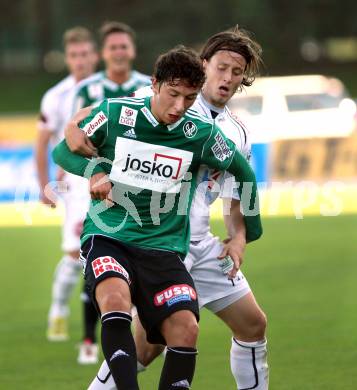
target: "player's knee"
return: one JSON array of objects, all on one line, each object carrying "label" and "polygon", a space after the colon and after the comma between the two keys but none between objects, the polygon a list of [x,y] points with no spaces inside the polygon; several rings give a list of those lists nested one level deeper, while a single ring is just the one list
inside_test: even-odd
[{"label": "player's knee", "polygon": [[175,324],[174,334],[175,332],[177,346],[184,346],[191,347],[195,346],[198,336],[199,329],[198,324],[194,316],[191,318],[187,318],[186,321],[181,321]]},{"label": "player's knee", "polygon": [[249,339],[256,340],[261,340],[265,338],[266,329],[267,325],[267,318],[264,312],[260,311],[255,317],[249,325],[246,330],[247,334],[246,335]]},{"label": "player's knee", "polygon": [[119,291],[111,291],[106,294],[101,296],[99,302],[98,300],[98,304],[100,308],[102,313],[104,312],[113,311],[121,311],[130,312],[130,302],[127,302],[127,300],[126,296]]}]

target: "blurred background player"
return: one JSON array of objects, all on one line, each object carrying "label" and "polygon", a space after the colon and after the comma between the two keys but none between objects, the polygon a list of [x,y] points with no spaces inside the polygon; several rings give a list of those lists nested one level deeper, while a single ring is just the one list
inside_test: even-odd
[{"label": "blurred background player", "polygon": [[[41,103],[41,113],[38,125],[38,133],[36,145],[36,160],[40,190],[40,196],[41,202],[52,207],[56,207],[56,197],[48,185],[49,180],[49,172],[48,151],[49,143],[53,146],[63,139],[63,128],[72,114],[76,88],[79,82],[92,74],[95,70],[98,60],[95,42],[91,34],[85,27],[75,27],[65,32],[63,39],[65,54],[65,61],[69,72],[68,76],[46,92]],[[52,300],[48,316],[47,338],[51,341],[62,341],[68,339],[68,329],[67,320],[69,313],[68,305],[71,294],[80,274],[81,266],[78,260],[80,245],[79,237],[81,233],[83,223],[88,207],[89,200],[88,191],[88,184],[86,180],[77,176],[65,173],[60,168],[57,175],[57,180],[62,180],[65,185],[61,190],[65,208],[65,217],[62,232],[62,244],[63,256],[56,268],[52,288]],[[89,350],[82,345],[80,347],[79,363],[88,364],[97,362],[98,347],[94,343]]]},{"label": "blurred background player", "polygon": [[151,84],[150,77],[132,69],[132,63],[136,57],[135,38],[135,33],[133,29],[124,23],[116,22],[105,22],[100,29],[101,55],[106,69],[97,73],[80,84],[77,96],[77,108],[89,106],[106,98],[114,98],[124,96],[128,96],[141,87]]},{"label": "blurred background player", "polygon": [[[198,186],[190,214],[191,242],[189,252],[185,260],[185,265],[193,277],[198,294],[200,307],[205,307],[220,318],[230,328],[232,335],[230,358],[231,370],[239,390],[248,389],[267,390],[269,381],[267,358],[267,344],[265,336],[266,324],[266,316],[257,303],[248,283],[241,270],[232,278],[228,269],[223,268],[218,259],[224,260],[226,253],[225,245],[211,234],[209,222],[209,207],[219,195],[223,197],[232,197],[230,189],[224,187],[224,180],[229,178],[228,174],[202,166],[198,176]],[[242,90],[243,86],[249,87],[253,82],[261,62],[261,47],[244,31],[237,28],[233,31],[221,32],[208,39],[201,52],[201,57],[206,75],[206,81],[192,108],[202,115],[215,120],[227,137],[234,141],[238,149],[249,161],[251,150],[247,130],[232,114],[226,105],[237,90]],[[245,234],[245,226],[240,209],[239,197],[234,193],[229,215],[224,216],[229,237],[226,241],[234,245],[240,255],[231,266],[239,268],[243,260],[246,243]],[[146,340],[146,334],[137,317],[135,323],[135,338],[138,361],[138,371],[142,370],[164,349],[160,346],[149,344]],[[105,361],[88,390],[112,390],[116,388]],[[139,91],[134,95],[141,97],[152,93],[148,87]]]},{"label": "blurred background player", "polygon": [[[74,111],[81,107],[90,105],[107,98],[112,98],[131,95],[136,90],[151,83],[150,77],[132,69],[133,62],[136,57],[135,36],[134,30],[126,24],[114,21],[110,21],[104,23],[100,29],[101,55],[105,65],[105,69],[96,73],[82,82],[78,86]],[[85,332],[83,343],[83,353],[85,353],[85,344],[91,349],[91,345],[96,342],[96,325],[98,321],[98,314],[84,288],[81,297],[82,295],[84,318]]]}]

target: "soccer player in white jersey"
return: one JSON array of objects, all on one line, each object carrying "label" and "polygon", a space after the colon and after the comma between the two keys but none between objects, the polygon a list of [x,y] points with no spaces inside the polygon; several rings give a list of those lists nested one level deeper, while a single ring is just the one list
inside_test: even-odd
[{"label": "soccer player in white jersey", "polygon": [[[200,182],[190,214],[191,242],[189,253],[184,262],[193,277],[198,294],[200,307],[205,307],[218,316],[232,331],[232,342],[230,354],[231,370],[239,390],[255,389],[260,390],[268,390],[267,342],[265,337],[266,323],[266,316],[257,303],[246,279],[240,269],[233,279],[229,278],[229,271],[223,269],[221,260],[225,258],[225,245],[210,233],[209,220],[209,205],[220,195],[225,196],[223,183],[228,174],[201,167],[199,178]],[[206,74],[206,82],[192,107],[202,115],[214,119],[218,123],[225,135],[235,142],[239,150],[249,159],[251,151],[247,132],[243,125],[234,117],[226,105],[235,92],[251,85],[257,73],[261,58],[261,47],[245,32],[237,28],[233,31],[228,31],[216,34],[207,41],[202,50],[201,56]],[[234,267],[239,268],[243,260],[246,243],[245,238],[245,226],[239,208],[239,198],[233,193],[230,215],[224,215],[229,236],[235,237],[235,245],[240,254],[239,259],[234,259]],[[164,349],[160,346],[147,343],[145,332],[136,317],[135,340],[136,344],[139,370],[143,370]],[[114,382],[105,360],[88,390],[116,390]],[[75,133],[72,146],[76,151],[89,154],[90,150],[84,136],[81,142],[74,124],[83,118],[79,115],[68,128],[68,134]],[[152,93],[149,86],[137,92],[135,96],[141,97]]]},{"label": "soccer player in white jersey", "polygon": [[[40,196],[41,202],[52,207],[56,207],[56,197],[48,185],[49,179],[48,166],[48,148],[50,144],[55,145],[62,140],[64,127],[73,113],[74,100],[76,88],[79,82],[92,74],[95,70],[98,59],[95,43],[91,34],[85,27],[75,27],[65,32],[63,39],[65,54],[65,60],[69,71],[69,75],[45,93],[42,99],[36,146],[36,160],[40,190]],[[69,313],[68,303],[73,289],[76,284],[80,274],[81,266],[78,259],[80,246],[79,238],[82,228],[82,224],[88,208],[89,198],[87,180],[71,174],[65,173],[59,168],[57,178],[66,184],[60,191],[65,207],[65,218],[62,230],[62,245],[63,255],[56,269],[52,286],[52,300],[48,316],[47,338],[51,341],[60,341],[68,339],[67,320]],[[93,363],[97,361],[97,345],[92,345],[90,353],[81,356],[80,363]]]}]

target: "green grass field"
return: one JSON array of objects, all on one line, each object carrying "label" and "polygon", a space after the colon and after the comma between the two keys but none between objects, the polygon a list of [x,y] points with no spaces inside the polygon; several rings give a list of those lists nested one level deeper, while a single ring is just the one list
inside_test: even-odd
[{"label": "green grass field", "polygon": [[[263,239],[253,244],[247,251],[243,269],[261,305],[267,313],[269,324],[268,333],[271,390],[355,390],[357,386],[357,305],[356,216],[311,217],[298,221],[292,218],[270,218],[264,220],[265,234]],[[48,343],[45,338],[46,320],[53,269],[60,256],[60,229],[56,227],[36,228],[0,228],[1,264],[0,281],[1,301],[0,342],[0,389],[8,390],[49,389],[85,389],[97,370],[94,366],[85,367],[76,365],[76,347],[81,331],[79,296],[79,286],[71,302],[72,314],[70,322],[71,341],[63,343]],[[229,363],[230,334],[222,324],[208,312],[202,311],[198,365],[192,389],[201,390],[233,390],[235,386],[230,374]],[[140,376],[141,389],[155,390],[162,362],[161,358]],[[224,235],[222,223],[218,221],[212,225],[216,234]]]}]

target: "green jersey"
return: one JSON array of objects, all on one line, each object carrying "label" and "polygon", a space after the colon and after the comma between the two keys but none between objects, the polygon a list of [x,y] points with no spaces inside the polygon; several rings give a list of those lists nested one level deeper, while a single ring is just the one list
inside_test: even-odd
[{"label": "green jersey", "polygon": [[128,80],[122,84],[118,84],[106,77],[105,71],[100,71],[80,82],[77,89],[75,104],[75,111],[81,108],[89,106],[106,98],[115,98],[123,96],[131,96],[137,89],[151,84],[151,80],[150,77],[134,70],[133,69]]},{"label": "green jersey", "polygon": [[[88,159],[70,152],[65,141],[58,145],[53,153],[55,162],[73,174],[89,177],[98,172],[104,172],[108,174],[113,185],[112,198],[115,203],[111,207],[98,200],[92,200],[85,222],[81,240],[85,241],[89,235],[96,234],[105,235],[135,245],[151,248],[169,250],[187,254],[190,235],[189,228],[189,214],[191,202],[196,185],[196,177],[201,164],[223,171],[227,170],[235,176],[236,181],[242,184],[237,188],[241,198],[246,226],[247,240],[251,241],[259,238],[262,232],[259,210],[255,209],[257,197],[257,189],[255,176],[246,159],[237,151],[233,142],[228,139],[212,120],[203,117],[191,109],[177,122],[171,125],[165,125],[157,121],[151,111],[150,97],[145,98],[127,98],[107,99],[93,109],[91,114],[79,125],[98,149],[99,156],[106,159]],[[244,196],[243,183],[249,183],[249,196]]]}]

